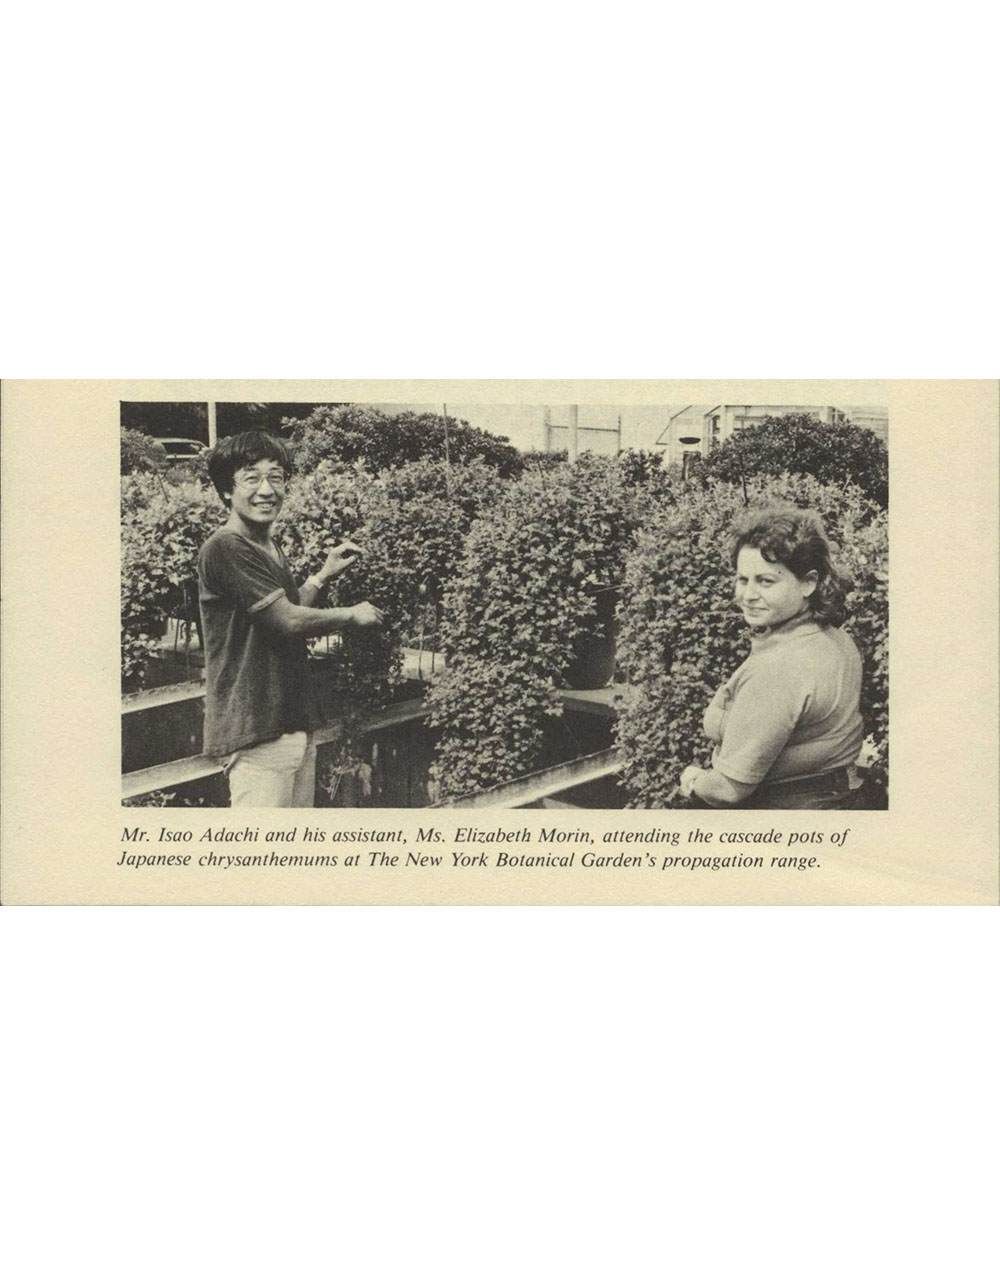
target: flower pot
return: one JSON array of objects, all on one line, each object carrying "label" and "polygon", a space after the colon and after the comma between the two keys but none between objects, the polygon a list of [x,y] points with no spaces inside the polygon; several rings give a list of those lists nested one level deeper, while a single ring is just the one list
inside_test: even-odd
[{"label": "flower pot", "polygon": [[615,614],[618,598],[617,588],[611,586],[595,591],[596,616],[590,620],[590,632],[577,641],[572,659],[561,677],[561,687],[577,690],[592,690],[606,687],[614,680],[618,629]]}]

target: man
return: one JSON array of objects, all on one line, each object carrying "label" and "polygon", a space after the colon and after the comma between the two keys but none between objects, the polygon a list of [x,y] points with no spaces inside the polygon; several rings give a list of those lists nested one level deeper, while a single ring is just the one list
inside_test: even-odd
[{"label": "man", "polygon": [[208,456],[209,475],[230,515],[223,527],[206,541],[199,553],[198,572],[206,672],[205,753],[225,760],[232,806],[313,807],[317,758],[311,734],[320,723],[311,690],[306,639],[353,627],[378,627],[384,614],[367,601],[350,608],[315,608],[327,581],[353,563],[362,551],[349,540],[330,550],[321,569],[298,587],[271,529],[283,505],[293,462],[284,443],[261,432],[247,432],[222,440]]}]

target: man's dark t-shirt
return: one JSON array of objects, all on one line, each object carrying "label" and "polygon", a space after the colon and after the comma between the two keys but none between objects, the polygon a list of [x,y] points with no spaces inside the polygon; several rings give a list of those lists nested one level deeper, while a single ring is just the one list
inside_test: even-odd
[{"label": "man's dark t-shirt", "polygon": [[224,528],[205,541],[198,558],[199,593],[206,667],[206,693],[204,753],[218,758],[292,731],[313,730],[320,724],[310,682],[307,647],[304,638],[284,638],[261,626],[258,614],[284,594],[293,605],[299,605],[298,588],[279,548],[280,563],[246,537]]}]

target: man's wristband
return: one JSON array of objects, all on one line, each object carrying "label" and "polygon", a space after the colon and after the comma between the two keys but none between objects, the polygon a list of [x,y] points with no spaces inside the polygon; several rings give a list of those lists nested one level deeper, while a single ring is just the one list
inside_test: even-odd
[{"label": "man's wristband", "polygon": [[308,577],[305,583],[310,584],[318,591],[322,591],[326,582],[315,574]]}]

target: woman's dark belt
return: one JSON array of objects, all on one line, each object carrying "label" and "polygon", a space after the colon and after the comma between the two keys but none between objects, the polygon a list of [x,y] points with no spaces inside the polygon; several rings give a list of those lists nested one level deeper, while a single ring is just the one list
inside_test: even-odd
[{"label": "woman's dark belt", "polygon": [[828,790],[832,792],[845,791],[851,787],[847,768],[838,768],[819,775],[774,782],[762,782],[757,790],[768,789],[779,790],[790,794],[811,793],[815,791]]},{"label": "woman's dark belt", "polygon": [[839,768],[821,774],[785,781],[761,783],[743,805],[748,808],[789,807],[836,807],[850,795],[850,782],[847,768]]},{"label": "woman's dark belt", "polygon": [[[746,800],[733,806],[751,809],[788,808],[838,808],[850,795],[850,780],[847,768],[838,768],[825,773],[783,782],[761,783]],[[707,809],[713,806],[701,800],[697,795],[692,795],[687,806],[697,809]]]}]

